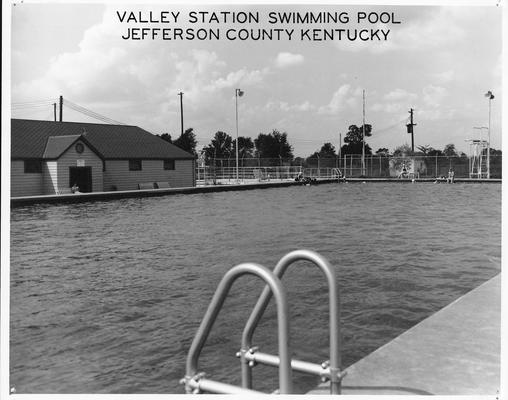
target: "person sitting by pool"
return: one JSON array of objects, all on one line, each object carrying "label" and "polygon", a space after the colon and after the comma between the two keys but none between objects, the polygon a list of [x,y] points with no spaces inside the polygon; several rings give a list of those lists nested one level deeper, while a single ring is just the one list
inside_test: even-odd
[{"label": "person sitting by pool", "polygon": [[452,168],[450,168],[448,174],[447,183],[454,183],[454,172]]},{"label": "person sitting by pool", "polygon": [[407,178],[408,176],[407,167],[406,169],[406,165],[407,164],[403,163],[402,170],[400,174],[399,175],[399,179],[402,178]]},{"label": "person sitting by pool", "polygon": [[80,193],[79,190],[79,186],[75,183],[71,188],[71,192],[74,193]]}]

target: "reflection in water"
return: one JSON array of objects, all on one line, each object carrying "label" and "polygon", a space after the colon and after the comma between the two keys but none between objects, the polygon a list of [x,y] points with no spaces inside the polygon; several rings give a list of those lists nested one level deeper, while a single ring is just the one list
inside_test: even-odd
[{"label": "reflection in water", "polygon": [[[230,268],[240,262],[254,261],[270,268],[287,252],[304,247],[321,253],[336,267],[341,294],[344,345],[343,366],[348,366],[498,272],[501,249],[501,185],[477,185],[334,184],[328,185],[134,199],[67,205],[43,205],[12,209],[11,224],[11,383],[19,393],[183,393],[178,381],[184,375],[186,354],[196,330],[221,277]],[[318,363],[328,358],[326,283],[319,270],[300,263],[285,274],[290,304],[291,343],[295,357]],[[204,349],[200,366],[212,379],[239,383],[239,362],[234,355],[239,348],[242,328],[263,286],[255,277],[245,277],[236,282]],[[275,309],[271,303],[253,340],[265,352],[277,352]],[[277,388],[277,370],[259,365],[254,371],[255,387],[268,391]],[[299,391],[311,389],[317,378],[295,374]]]}]

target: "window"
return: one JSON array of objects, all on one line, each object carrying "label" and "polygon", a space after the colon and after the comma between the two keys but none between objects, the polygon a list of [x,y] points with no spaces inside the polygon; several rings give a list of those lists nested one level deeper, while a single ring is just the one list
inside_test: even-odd
[{"label": "window", "polygon": [[78,154],[82,154],[84,151],[84,145],[82,143],[78,142],[75,146],[75,149]]},{"label": "window", "polygon": [[24,163],[24,173],[42,173],[42,161],[40,160],[25,160]]},{"label": "window", "polygon": [[171,159],[165,159],[164,162],[164,170],[175,170],[175,160]]},{"label": "window", "polygon": [[142,170],[142,160],[131,159],[130,161],[129,159],[129,170],[132,171],[138,171]]}]

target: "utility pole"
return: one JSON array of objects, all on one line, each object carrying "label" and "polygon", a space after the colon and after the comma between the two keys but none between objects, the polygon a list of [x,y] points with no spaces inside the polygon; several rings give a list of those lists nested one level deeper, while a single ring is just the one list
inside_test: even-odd
[{"label": "utility pole", "polygon": [[493,93],[489,90],[485,95],[489,100],[489,114],[488,129],[488,133],[487,154],[487,179],[490,179],[490,141],[491,121],[491,100],[495,98],[494,97]]},{"label": "utility pole", "polygon": [[54,115],[54,120],[56,123],[57,119],[56,108],[56,103],[53,103]]},{"label": "utility pole", "polygon": [[236,182],[238,185],[239,181],[239,175],[238,156],[239,151],[238,153],[239,148],[238,143],[238,97],[242,97],[244,93],[241,89],[237,88],[235,90],[235,103],[236,123]]},{"label": "utility pole", "polygon": [[182,137],[184,133],[183,114],[183,92],[179,92],[178,95],[179,97],[180,95],[180,100],[181,118],[181,133]]},{"label": "utility pole", "polygon": [[413,122],[413,111],[415,111],[411,108],[409,112],[410,114],[410,122],[411,123],[407,124],[407,129],[408,133],[411,133],[411,145],[412,151],[414,154],[414,131],[413,126],[417,125],[414,123]]},{"label": "utility pole", "polygon": [[62,122],[63,118],[63,96],[60,96],[59,99],[59,107],[60,105],[59,112],[59,121]]},{"label": "utility pole", "polygon": [[339,135],[339,140],[338,157],[337,168],[340,168],[341,154],[341,146],[342,140],[341,136],[342,136],[340,132]]},{"label": "utility pole", "polygon": [[363,115],[362,134],[362,176],[365,176],[365,90],[363,90]]}]

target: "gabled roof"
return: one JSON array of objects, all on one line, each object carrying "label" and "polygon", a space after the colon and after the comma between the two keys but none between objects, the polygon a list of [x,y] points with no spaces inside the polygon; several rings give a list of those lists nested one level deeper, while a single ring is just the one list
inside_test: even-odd
[{"label": "gabled roof", "polygon": [[46,155],[52,155],[66,144],[71,145],[69,137],[75,137],[80,136],[97,151],[98,155],[105,159],[194,159],[193,155],[162,139],[136,126],[114,125],[74,122],[62,122],[16,119],[11,119],[11,159],[28,159],[32,158],[41,159]]},{"label": "gabled roof", "polygon": [[42,158],[47,159],[56,159],[69,148],[71,147],[73,143],[77,141],[82,135],[67,135],[65,136],[52,136],[48,137],[44,153]]}]

